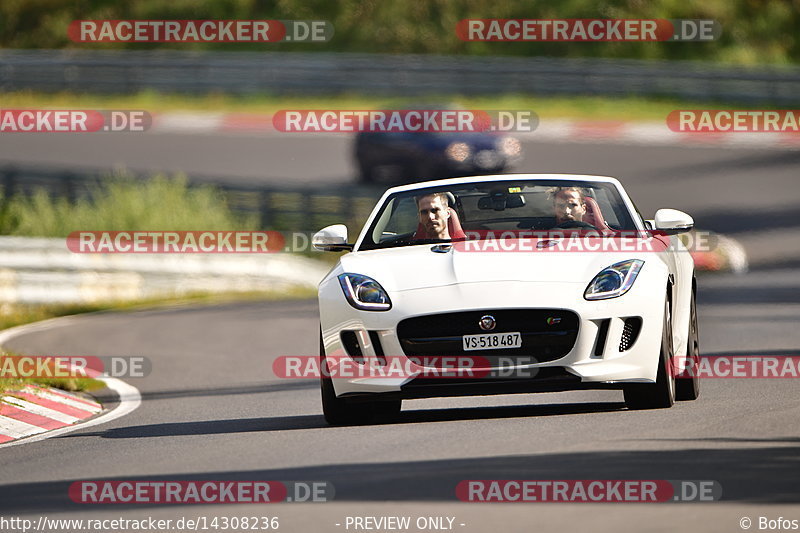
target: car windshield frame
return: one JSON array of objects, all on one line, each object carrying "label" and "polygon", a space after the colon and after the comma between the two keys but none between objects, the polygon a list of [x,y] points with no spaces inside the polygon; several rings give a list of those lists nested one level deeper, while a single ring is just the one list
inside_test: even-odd
[{"label": "car windshield frame", "polygon": [[[508,180],[470,181],[466,182],[436,185],[395,192],[385,197],[379,209],[371,218],[368,225],[359,237],[354,251],[378,250],[401,247],[454,242],[454,239],[412,239],[414,231],[405,238],[401,233],[396,241],[374,243],[373,236],[379,223],[384,223],[383,229],[387,228],[385,218],[386,212],[397,200],[441,192],[449,193],[470,190],[488,193],[492,190],[534,187],[548,188],[553,187],[577,187],[585,190],[604,189],[609,195],[614,215],[621,224],[611,231],[597,232],[600,237],[617,235],[621,232],[640,231],[645,227],[639,214],[632,206],[632,202],[622,188],[612,181],[599,181],[587,179],[577,179],[515,178],[510,174]],[[470,233],[471,229],[464,228],[464,232]],[[564,231],[554,227],[552,231]],[[500,234],[504,230],[497,230],[495,234]],[[531,228],[531,232],[539,230]]]}]

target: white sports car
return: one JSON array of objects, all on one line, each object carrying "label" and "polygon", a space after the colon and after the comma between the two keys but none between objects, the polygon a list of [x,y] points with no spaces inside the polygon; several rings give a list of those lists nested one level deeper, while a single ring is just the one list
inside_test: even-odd
[{"label": "white sports car", "polygon": [[325,419],[332,424],[354,424],[397,415],[403,399],[451,396],[543,392],[582,389],[621,389],[629,409],[668,408],[677,400],[694,400],[699,394],[696,370],[699,355],[693,260],[676,234],[692,229],[692,217],[674,209],[659,209],[654,220],[644,220],[619,182],[615,178],[583,175],[508,174],[431,181],[391,188],[383,195],[354,244],[349,242],[345,225],[328,226],[313,237],[314,246],[320,250],[348,251],[319,284],[321,390]]}]

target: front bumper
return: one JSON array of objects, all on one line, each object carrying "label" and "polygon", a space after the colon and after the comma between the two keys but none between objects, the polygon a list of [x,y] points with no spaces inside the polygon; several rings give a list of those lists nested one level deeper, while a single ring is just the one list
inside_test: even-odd
[{"label": "front bumper", "polygon": [[[504,372],[492,372],[479,378],[433,378],[420,376],[334,378],[333,383],[337,396],[374,398],[377,392],[387,397],[414,398],[567,390],[593,388],[619,388],[627,382],[655,383],[661,341],[664,295],[660,280],[649,277],[643,272],[632,289],[622,297],[598,301],[588,301],[583,298],[584,284],[561,282],[527,282],[509,281],[466,283],[391,293],[393,308],[385,312],[367,312],[354,309],[345,300],[335,279],[320,286],[320,312],[324,349],[327,356],[354,355],[353,339],[357,340],[358,360],[370,365],[382,357],[409,359],[398,334],[398,324],[407,318],[473,310],[477,315],[494,311],[531,309],[569,312],[577,315],[577,333],[566,355],[542,362],[505,365]],[[354,332],[346,343],[342,342],[342,331]],[[504,332],[503,325],[498,321],[496,332]],[[481,351],[469,352],[480,358]],[[409,360],[408,367],[416,368]]]},{"label": "front bumper", "polygon": [[473,149],[473,154],[465,160],[460,162],[451,159],[444,155],[442,157],[442,165],[454,174],[459,175],[478,174],[490,172],[497,172],[511,167],[518,163],[521,158],[520,156],[508,156],[495,149]]}]

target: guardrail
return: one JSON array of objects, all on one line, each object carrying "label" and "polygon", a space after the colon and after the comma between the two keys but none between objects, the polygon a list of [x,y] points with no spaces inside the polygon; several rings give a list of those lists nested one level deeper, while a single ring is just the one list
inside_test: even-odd
[{"label": "guardrail", "polygon": [[796,67],[776,68],[747,68],[688,61],[651,61],[611,59],[565,59],[543,58],[324,53],[140,51],[48,50],[1,50],[0,55],[0,90],[71,91],[101,93],[130,93],[145,90],[199,94],[213,92],[240,94],[260,93],[306,95],[352,92],[396,96],[415,96],[452,94],[489,95],[515,93],[564,96],[579,95],[672,97],[691,100],[770,105],[792,105],[800,102],[800,69]]},{"label": "guardrail", "polygon": [[267,291],[276,291],[292,288],[314,289],[329,269],[325,263],[287,253],[258,254],[79,254],[69,251],[64,238],[31,238],[0,236],[0,303],[85,303],[132,300],[160,297],[174,297],[197,293]]}]

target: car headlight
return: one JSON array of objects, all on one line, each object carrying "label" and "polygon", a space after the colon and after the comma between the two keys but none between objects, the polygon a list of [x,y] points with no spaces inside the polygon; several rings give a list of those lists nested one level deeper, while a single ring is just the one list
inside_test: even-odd
[{"label": "car headlight", "polygon": [[350,305],[357,309],[373,311],[386,311],[390,309],[392,305],[387,293],[379,283],[373,279],[363,275],[349,273],[345,273],[338,276],[339,281],[345,296]]},{"label": "car headlight", "polygon": [[518,157],[521,153],[521,144],[519,140],[513,137],[505,137],[498,141],[498,148],[505,156],[510,157]]},{"label": "car headlight", "polygon": [[634,259],[616,263],[600,271],[593,279],[587,287],[584,294],[584,298],[588,300],[595,300],[608,299],[618,297],[626,293],[632,286],[644,263],[642,260]]},{"label": "car headlight", "polygon": [[454,142],[449,145],[445,151],[447,157],[455,161],[460,162],[464,162],[469,157],[471,152],[470,147],[466,143],[460,142]]}]

